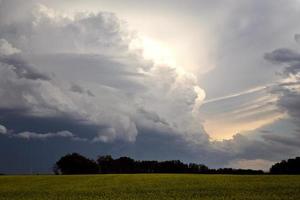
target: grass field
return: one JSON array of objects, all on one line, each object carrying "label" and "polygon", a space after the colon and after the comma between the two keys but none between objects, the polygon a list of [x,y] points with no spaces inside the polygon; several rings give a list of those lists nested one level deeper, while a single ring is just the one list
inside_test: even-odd
[{"label": "grass field", "polygon": [[197,175],[175,174],[138,174],[134,175],[99,175],[77,176],[0,176],[0,200],[60,200],[73,200],[130,199],[149,199],[153,200],[160,199],[204,199],[202,200],[211,199],[236,199],[249,199],[274,200],[278,199],[287,200],[289,199],[300,200],[300,176],[268,176],[270,175],[256,176],[222,175]]}]

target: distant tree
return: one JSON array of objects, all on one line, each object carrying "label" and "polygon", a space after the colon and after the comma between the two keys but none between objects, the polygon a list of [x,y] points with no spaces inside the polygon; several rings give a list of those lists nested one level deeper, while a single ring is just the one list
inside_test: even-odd
[{"label": "distant tree", "polygon": [[60,173],[60,171],[57,164],[54,164],[53,168],[52,169],[55,175],[59,175]]},{"label": "distant tree", "polygon": [[[187,164],[184,163],[179,160],[159,161],[139,160],[135,160],[129,157],[121,157],[114,160],[111,155],[99,156],[96,162],[76,153],[72,154],[68,154],[64,156],[58,161],[56,163],[53,168],[53,172],[56,174],[85,174],[108,173],[190,173],[213,174],[261,174],[265,173],[261,170],[241,169],[226,168],[214,169],[209,169],[206,165],[193,163]],[[288,163],[292,163],[294,165],[299,161],[297,157],[296,161],[292,160],[289,160]],[[277,169],[279,164],[274,165],[274,169]],[[290,171],[292,168],[295,172],[295,168],[289,167]],[[281,163],[285,164],[286,160]]]},{"label": "distant tree", "polygon": [[158,163],[160,162],[156,161],[148,161],[142,160],[144,161],[136,161],[136,169],[138,173],[157,173],[158,171]]},{"label": "distant tree", "polygon": [[202,164],[191,163],[188,165],[188,169],[190,170],[187,170],[191,173],[207,173],[209,172],[209,168],[206,166]]},{"label": "distant tree", "polygon": [[183,173],[188,172],[188,165],[181,162],[182,161],[176,160],[170,160],[172,161],[167,161],[159,162],[158,165],[158,172],[161,173]]},{"label": "distant tree", "polygon": [[99,167],[96,162],[85,157],[81,155],[76,153],[71,153],[73,154],[68,154],[64,156],[58,160],[53,168],[54,169],[54,173],[59,174],[59,173],[64,174],[95,174],[99,172]]},{"label": "distant tree", "polygon": [[284,160],[280,162],[273,165],[270,169],[270,173],[273,174],[300,174],[300,157],[296,157],[295,159],[289,159],[286,161]]},{"label": "distant tree", "polygon": [[194,163],[190,163],[188,167],[189,168],[189,172],[192,173],[198,173],[200,170],[199,165]]},{"label": "distant tree", "polygon": [[114,160],[111,155],[107,155],[103,156],[98,156],[97,163],[99,166],[101,174],[102,173],[112,173],[114,169]]},{"label": "distant tree", "polygon": [[237,174],[244,175],[248,174],[246,175],[252,175],[250,174],[255,175],[263,174],[265,173],[261,170],[244,169],[240,169],[226,168],[220,168],[216,170],[209,170],[213,172],[210,173],[219,174]]},{"label": "distant tree", "polygon": [[128,157],[121,157],[115,160],[114,161],[115,168],[117,173],[136,173],[135,168],[136,168],[135,161],[132,159]]}]

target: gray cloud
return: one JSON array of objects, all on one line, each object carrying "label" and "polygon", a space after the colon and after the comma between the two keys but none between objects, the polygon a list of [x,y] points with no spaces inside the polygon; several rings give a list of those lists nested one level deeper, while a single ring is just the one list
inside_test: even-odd
[{"label": "gray cloud", "polygon": [[68,138],[75,141],[86,141],[84,142],[90,141],[86,138],[82,138],[75,135],[72,132],[64,130],[65,131],[52,132],[42,133],[38,133],[30,131],[25,131],[17,133],[13,130],[9,130],[9,132],[6,127],[2,125],[0,125],[0,134],[2,134],[10,138],[17,138],[30,140],[34,139],[39,140],[44,140],[52,138]]},{"label": "gray cloud", "polygon": [[[299,52],[293,49],[286,48],[282,48],[273,51],[270,53],[265,54],[265,59],[274,63],[282,67],[284,73],[280,73],[281,79],[281,83],[274,87],[272,92],[278,94],[279,98],[277,101],[277,105],[282,111],[287,113],[290,118],[296,126],[299,126],[300,120],[300,90],[299,85],[300,77],[299,79],[300,71],[300,56]],[[291,133],[286,133],[283,135],[262,135],[265,140],[289,146],[293,146],[295,147],[300,145],[299,137],[299,133],[296,133],[296,135],[291,135]],[[297,42],[298,35],[298,34],[294,35]]]},{"label": "gray cloud", "polygon": [[[62,131],[54,132],[38,133],[30,131],[16,132],[13,130],[6,130],[8,129],[4,126],[0,124],[0,134],[2,134],[10,138],[17,138],[30,140],[33,139],[40,140],[44,140],[54,138],[68,138],[75,141],[81,141],[88,142],[89,140],[90,139],[86,138],[79,137],[73,134],[72,132],[64,130]],[[92,142],[92,140],[89,141]]]},{"label": "gray cloud", "polygon": [[300,43],[300,34],[295,34],[295,36],[294,37],[296,42]]},{"label": "gray cloud", "polygon": [[85,93],[84,89],[80,86],[75,84],[73,84],[70,89],[71,89],[71,91],[75,92],[83,94],[81,93]]},{"label": "gray cloud", "polygon": [[0,55],[5,55],[5,56],[14,54],[19,53],[20,53],[20,50],[19,50],[15,48],[9,43],[4,39],[0,39]]},{"label": "gray cloud", "polygon": [[6,127],[0,124],[0,134],[6,134],[7,132],[7,131]]},{"label": "gray cloud", "polygon": [[263,137],[266,141],[270,141],[272,143],[277,143],[282,144],[288,146],[290,146],[299,147],[300,143],[300,135],[290,136],[282,135],[284,136],[274,135],[263,135]]},{"label": "gray cloud", "polygon": [[[89,141],[85,144],[60,143],[60,150],[48,144],[57,157],[68,151],[80,151],[94,155],[101,147],[103,153],[127,154],[138,158],[165,159],[183,159],[204,162],[212,166],[222,166],[233,160],[244,159],[248,160],[263,159],[277,160],[296,153],[295,145],[289,146],[289,142],[270,136],[257,137],[250,134],[248,136],[237,134],[232,139],[219,142],[210,142],[209,136],[202,127],[203,118],[199,109],[203,102],[205,94],[198,84],[197,76],[187,72],[182,73],[170,66],[159,66],[143,58],[141,49],[136,51],[129,48],[132,40],[137,36],[126,28],[126,24],[113,13],[101,12],[97,14],[83,13],[76,14],[72,17],[66,17],[45,6],[17,1],[1,0],[0,5],[0,98],[6,100],[0,102],[0,119],[3,133],[14,129],[16,137],[30,139],[30,144],[40,147],[36,142],[50,138],[53,145],[59,138],[67,138],[69,142],[75,140]],[[219,4],[215,0],[214,3],[204,3],[211,9],[215,10],[217,3],[221,14],[211,18],[215,25],[209,26],[214,33],[221,32],[222,35],[211,34],[217,39],[217,67],[208,74],[204,75],[201,80],[212,93],[211,97],[222,96],[228,101],[237,96],[245,94],[244,101],[249,102],[249,95],[265,94],[269,87],[267,77],[275,70],[269,68],[262,72],[261,54],[282,42],[280,39],[291,32],[297,15],[293,12],[294,2],[283,7],[273,1],[232,2]],[[266,60],[287,65],[286,69],[295,75],[299,59],[298,52],[288,49],[279,49],[265,55]],[[285,91],[280,86],[281,96],[277,104],[295,120],[299,119],[298,102],[299,96],[289,88]],[[25,149],[23,141],[5,137],[4,143],[9,150],[9,144],[14,144],[16,148]],[[254,97],[246,112],[260,110]],[[290,13],[287,26],[275,19],[284,19],[285,13]],[[268,105],[270,99],[265,99],[260,105]],[[206,11],[206,19],[214,13]],[[278,37],[270,37],[274,32],[278,33]],[[0,152],[6,152],[2,144]],[[254,88],[255,90],[243,90],[246,88]],[[257,88],[255,84],[264,85]],[[198,1],[192,1],[199,6]],[[221,95],[215,95],[218,90]],[[245,91],[240,94],[235,91]],[[222,109],[228,108],[223,105]]]},{"label": "gray cloud", "polygon": [[266,53],[264,57],[268,60],[273,62],[282,63],[296,63],[300,61],[300,54],[295,51],[290,49],[283,48],[281,49],[277,49],[270,53]]},{"label": "gray cloud", "polygon": [[42,133],[28,132],[23,132],[15,134],[14,133],[14,137],[25,139],[46,139],[55,137],[72,138],[74,137],[73,133],[72,133],[68,131],[59,131],[61,132],[53,133],[46,133],[40,134]]},{"label": "gray cloud", "polygon": [[51,80],[51,78],[45,74],[44,74],[40,72],[31,65],[30,65],[23,59],[18,55],[12,55],[8,56],[4,56],[0,57],[0,62],[5,65],[7,65],[15,72],[18,77],[18,78],[22,78],[34,80],[42,80],[47,81]]},{"label": "gray cloud", "polygon": [[288,2],[281,0],[275,2],[271,0],[259,1],[260,0],[248,1],[242,1],[234,0],[229,2],[225,1],[222,2],[224,6],[217,14],[212,14],[216,22],[210,20],[209,23],[213,26],[212,30],[219,30],[213,32],[212,35],[215,33],[213,40],[217,39],[216,58],[216,68],[205,74],[200,79],[202,87],[207,91],[207,97],[212,98],[223,96],[259,86],[267,84],[277,79],[274,68],[270,67],[272,63],[265,62],[262,56],[265,53],[282,46],[290,45],[292,35],[299,30],[298,20],[299,16],[297,9],[299,2],[294,0]]},{"label": "gray cloud", "polygon": [[86,90],[80,86],[76,84],[72,84],[70,90],[73,92],[82,94],[86,94],[92,97],[96,96],[89,90]]},{"label": "gray cloud", "polygon": [[[52,10],[42,5],[38,5],[30,9],[26,7],[22,13],[23,17],[11,19],[1,24],[0,37],[10,49],[20,49],[8,56],[2,55],[0,62],[1,85],[0,96],[8,101],[0,103],[0,108],[10,110],[25,110],[24,115],[46,118],[63,116],[80,123],[100,127],[94,135],[94,141],[111,141],[119,139],[134,142],[138,134],[137,126],[142,127],[156,127],[156,129],[169,130],[168,134],[182,135],[189,140],[199,135],[199,142],[208,136],[198,122],[199,118],[198,108],[204,96],[202,90],[197,84],[196,78],[190,74],[180,74],[170,66],[159,66],[145,60],[139,50],[129,50],[130,42],[136,36],[127,30],[123,22],[111,13],[101,12],[97,14],[82,13],[74,16],[74,20],[58,14],[52,15]],[[164,119],[164,123],[160,123],[157,119]],[[57,74],[51,77],[47,75],[52,73]],[[9,30],[14,30],[14,34]]]}]

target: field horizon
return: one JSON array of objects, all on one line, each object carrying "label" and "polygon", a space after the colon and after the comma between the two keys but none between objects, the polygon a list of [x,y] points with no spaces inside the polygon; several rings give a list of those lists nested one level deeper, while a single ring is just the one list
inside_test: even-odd
[{"label": "field horizon", "polygon": [[262,199],[266,200],[271,199],[300,199],[300,176],[292,175],[214,175],[192,174],[102,174],[100,175],[61,175],[57,176],[53,175],[6,175],[0,177],[0,200],[12,199],[17,200],[54,199],[58,200],[75,199],[85,199],[89,200],[98,199]]}]

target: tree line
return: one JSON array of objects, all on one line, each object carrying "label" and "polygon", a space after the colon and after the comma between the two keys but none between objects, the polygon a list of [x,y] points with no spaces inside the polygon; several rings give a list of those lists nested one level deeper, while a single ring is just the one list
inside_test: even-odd
[{"label": "tree line", "polygon": [[293,159],[283,160],[280,162],[273,165],[270,169],[270,173],[273,174],[300,174],[300,157],[297,157]]},{"label": "tree line", "polygon": [[188,173],[211,174],[261,174],[265,173],[261,170],[224,168],[216,169],[211,169],[206,166],[207,165],[192,163],[187,164],[177,160],[161,161],[137,160],[127,157],[122,157],[115,159],[110,155],[100,156],[95,160],[90,159],[83,156],[77,153],[71,153],[73,154],[68,154],[60,158],[54,165],[53,170],[55,174],[95,174],[102,173],[100,174],[121,173]]}]

